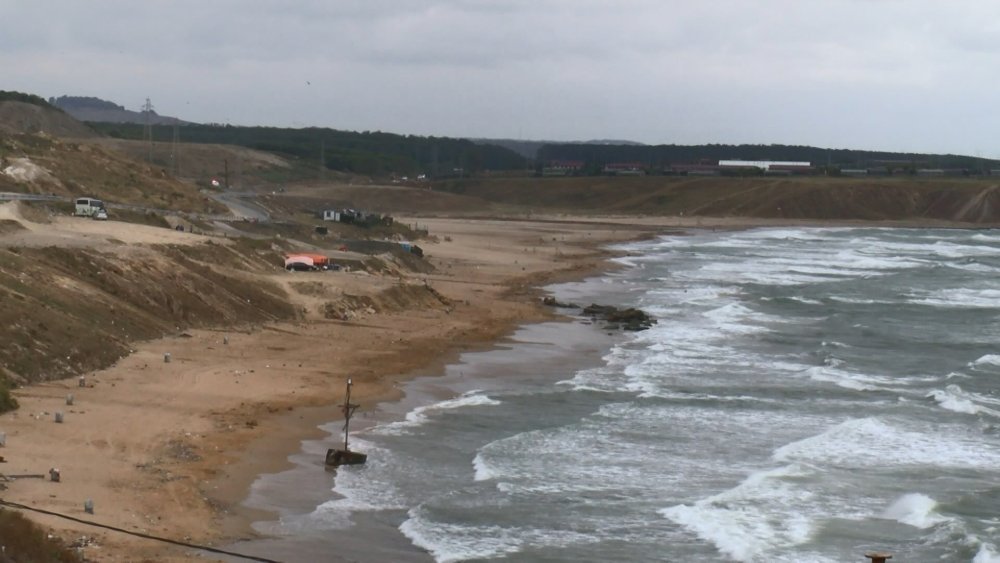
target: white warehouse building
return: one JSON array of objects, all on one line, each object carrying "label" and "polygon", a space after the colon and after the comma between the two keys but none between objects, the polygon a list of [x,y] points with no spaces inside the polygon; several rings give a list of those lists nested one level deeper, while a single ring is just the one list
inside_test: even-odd
[{"label": "white warehouse building", "polygon": [[738,160],[719,160],[719,167],[747,168],[754,167],[767,171],[772,167],[781,168],[807,168],[811,166],[811,163],[807,161],[760,161]]}]

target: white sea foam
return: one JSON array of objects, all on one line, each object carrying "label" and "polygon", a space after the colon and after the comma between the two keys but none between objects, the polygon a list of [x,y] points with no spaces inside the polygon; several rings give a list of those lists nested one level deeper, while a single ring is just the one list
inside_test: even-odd
[{"label": "white sea foam", "polygon": [[985,542],[981,543],[979,548],[971,563],[1000,563],[1000,554],[994,544]]},{"label": "white sea foam", "polygon": [[392,473],[396,461],[391,451],[377,447],[374,443],[352,436],[352,449],[368,453],[368,460],[364,466],[344,466],[338,469],[333,491],[342,497],[322,503],[313,512],[312,517],[318,522],[324,522],[332,527],[345,527],[350,525],[349,514],[354,511],[366,511],[408,508],[406,499],[387,476]]},{"label": "white sea foam", "polygon": [[[632,487],[647,482],[643,464],[649,462],[648,452],[638,451],[629,444],[620,442],[610,433],[598,430],[607,426],[603,421],[592,420],[562,428],[525,432],[486,444],[477,453],[473,461],[476,481],[493,481],[516,485],[519,489],[550,493],[564,493],[584,491],[602,491]],[[670,481],[671,475],[664,475],[662,481]],[[575,461],[570,464],[565,463],[569,459]],[[609,459],[617,462],[608,463]]]},{"label": "white sea foam", "polygon": [[974,256],[994,256],[1000,254],[1000,248],[988,245],[973,245],[959,244],[943,241],[938,241],[931,245],[927,245],[928,248],[939,256],[950,258],[964,258]]},{"label": "white sea foam", "polygon": [[936,513],[937,501],[925,495],[917,493],[912,493],[904,495],[891,504],[882,514],[882,518],[893,520],[922,529],[926,529],[947,521],[951,519]]},{"label": "white sea foam", "polygon": [[872,304],[890,304],[894,302],[878,300],[868,298],[852,297],[836,295],[830,295],[829,298],[833,301],[850,304],[863,304],[867,305]]},{"label": "white sea foam", "polygon": [[840,229],[793,229],[771,228],[763,228],[734,233],[732,238],[738,240],[742,239],[749,240],[759,244],[760,239],[778,241],[819,241],[828,240],[827,236],[821,236],[827,233],[837,232]]},{"label": "white sea foam", "polygon": [[742,305],[735,303],[731,303],[704,313],[704,316],[712,320],[718,329],[731,333],[740,334],[750,334],[768,331],[765,327],[750,323],[755,320],[760,321],[766,319],[767,315],[761,315]]},{"label": "white sea foam", "polygon": [[712,282],[723,280],[740,283],[780,286],[790,286],[829,282],[839,278],[818,275],[798,274],[790,272],[775,271],[743,262],[717,262],[706,264],[697,270],[676,273],[678,278],[701,282],[706,281]]},{"label": "white sea foam", "polygon": [[981,263],[975,262],[951,262],[943,264],[947,267],[954,269],[979,273],[993,273],[999,271],[997,268],[991,267]]},{"label": "white sea foam", "polygon": [[437,412],[469,407],[484,406],[494,406],[502,403],[485,395],[478,390],[474,390],[465,393],[456,398],[443,401],[430,405],[418,407],[406,414],[404,420],[381,425],[369,431],[377,434],[388,435],[398,435],[404,433],[408,430],[426,423]]},{"label": "white sea foam", "polygon": [[498,526],[483,526],[479,527],[433,522],[424,515],[420,507],[409,511],[407,520],[399,526],[399,530],[416,546],[428,551],[438,563],[448,563],[473,559],[497,557],[517,552],[522,544],[523,540],[520,534],[515,530],[506,529]]},{"label": "white sea foam", "polygon": [[1000,243],[1000,236],[980,232],[975,234],[970,237],[973,240],[989,243]]},{"label": "white sea foam", "polygon": [[805,370],[805,374],[814,381],[833,383],[844,388],[861,391],[870,391],[882,389],[897,382],[897,381],[889,377],[855,373],[837,368],[844,363],[836,358],[831,358],[830,365],[824,366],[815,366]]},{"label": "white sea foam", "polygon": [[981,357],[974,361],[969,364],[970,367],[980,366],[986,364],[996,366],[1000,366],[1000,355],[993,354],[989,354]]},{"label": "white sea foam", "polygon": [[440,563],[448,563],[473,559],[491,559],[517,553],[527,546],[541,546],[563,548],[575,545],[584,545],[600,541],[600,536],[564,530],[469,525],[437,522],[431,519],[424,508],[418,507],[408,512],[408,519],[399,526],[399,530],[415,545],[426,550]]},{"label": "white sea foam", "polygon": [[942,408],[956,412],[970,414],[988,414],[992,416],[1000,417],[1000,411],[995,410],[979,404],[977,402],[988,402],[994,404],[999,403],[995,399],[991,399],[974,393],[969,393],[965,391],[957,384],[950,384],[943,390],[933,390],[927,393],[927,397],[933,398]]},{"label": "white sea foam", "polygon": [[813,473],[798,465],[791,465],[771,470],[754,473],[735,488],[698,501],[691,505],[676,505],[659,511],[663,516],[689,529],[703,539],[711,542],[724,554],[739,561],[754,561],[807,542],[813,531],[814,519],[800,509],[808,506],[813,495],[807,488],[796,485],[791,479],[807,477]]},{"label": "white sea foam", "polygon": [[475,473],[474,478],[475,481],[482,481],[494,479],[498,474],[485,460],[481,452],[478,452],[473,461],[473,465]]},{"label": "white sea foam", "polygon": [[962,468],[994,470],[1000,463],[1000,452],[988,443],[977,440],[963,426],[935,425],[914,431],[898,429],[876,418],[850,419],[819,434],[778,448],[773,455],[774,459],[784,462],[798,462],[856,468],[914,465],[942,468]]},{"label": "white sea foam", "polygon": [[910,296],[909,303],[927,305],[937,307],[985,309],[991,309],[1000,308],[1000,290],[994,289],[948,288],[935,291],[928,294],[915,294]]}]

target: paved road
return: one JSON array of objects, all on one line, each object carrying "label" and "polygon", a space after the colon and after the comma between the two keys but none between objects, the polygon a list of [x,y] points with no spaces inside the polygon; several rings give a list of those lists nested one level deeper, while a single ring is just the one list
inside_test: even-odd
[{"label": "paved road", "polygon": [[233,214],[238,217],[243,217],[261,222],[269,222],[271,218],[269,213],[251,200],[258,195],[246,192],[212,192],[207,194],[218,202],[228,207]]},{"label": "paved road", "polygon": [[66,198],[54,195],[47,195],[29,194],[9,192],[0,192],[0,200],[15,200],[38,201],[65,201]]},{"label": "paved road", "polygon": [[[104,202],[109,210],[123,209],[146,213],[151,212],[163,215],[180,215],[190,218],[215,221],[232,221],[245,218],[255,220],[259,222],[270,222],[270,216],[267,212],[252,202],[246,200],[256,196],[255,194],[243,193],[209,193],[208,195],[229,208],[232,215],[218,215],[182,212],[173,210],[108,202]],[[53,195],[45,195],[10,192],[0,192],[0,201],[11,201],[15,200],[30,201],[63,201],[72,203],[76,198]]]}]

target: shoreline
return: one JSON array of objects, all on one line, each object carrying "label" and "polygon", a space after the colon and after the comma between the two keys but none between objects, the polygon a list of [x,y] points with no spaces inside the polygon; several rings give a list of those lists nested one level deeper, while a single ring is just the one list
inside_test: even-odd
[{"label": "shoreline", "polygon": [[[357,401],[371,405],[400,397],[399,383],[440,371],[465,351],[489,349],[522,324],[552,319],[556,313],[540,305],[541,286],[606,271],[611,254],[601,247],[650,235],[649,228],[595,226],[584,222],[547,223],[420,219],[440,241],[425,246],[438,271],[428,279],[416,274],[388,285],[384,277],[318,273],[273,276],[282,284],[338,284],[342,280],[357,286],[431,287],[448,301],[428,303],[414,288],[415,302],[345,321],[312,318],[240,329],[197,329],[167,338],[133,344],[133,352],[109,368],[85,374],[87,387],[78,389],[76,379],[45,382],[17,390],[20,410],[0,416],[0,424],[8,437],[5,453],[10,473],[40,473],[59,466],[63,483],[21,479],[9,486],[5,499],[83,518],[83,499],[94,499],[96,521],[153,535],[216,546],[256,536],[250,525],[266,514],[240,506],[258,475],[286,469],[303,438],[324,436],[317,424],[329,421],[347,375],[354,378]],[[35,520],[69,541],[84,535],[97,546],[84,549],[86,557],[109,561],[149,558],[165,561],[204,560],[191,552],[52,518],[30,515]],[[66,410],[65,424],[51,424],[51,411]],[[67,407],[62,399],[73,392],[76,404]]]},{"label": "shoreline", "polygon": [[[406,537],[397,527],[406,514],[398,509],[350,510],[349,524],[322,527],[310,514],[320,506],[343,499],[334,489],[337,474],[328,472],[326,480],[318,477],[322,463],[317,446],[325,446],[325,442],[305,440],[300,451],[290,457],[294,466],[284,472],[259,476],[246,502],[253,505],[277,501],[284,506],[273,505],[263,511],[274,515],[270,520],[253,522],[263,538],[230,544],[226,548],[253,556],[278,558],[287,557],[291,560],[317,560],[321,555],[327,560],[386,560],[416,562],[433,561],[433,557]],[[484,349],[465,352],[441,370],[417,375],[401,384],[402,398],[372,405],[373,418],[367,420],[368,427],[401,422],[415,409],[450,402],[470,391],[485,396],[528,384],[549,387],[569,373],[601,365],[601,357],[627,334],[621,331],[608,332],[581,319],[566,317],[521,325],[510,334]],[[338,418],[325,425],[332,433],[338,429]],[[366,436],[362,428],[355,435],[362,440]],[[336,545],[336,557],[326,550]],[[267,489],[258,495],[257,486]],[[338,512],[337,519],[347,516]]]},{"label": "shoreline", "polygon": [[[394,281],[384,277],[319,273],[273,275],[278,284],[317,286],[324,292],[363,288],[431,288],[449,301],[428,301],[418,293],[413,302],[346,321],[324,319],[314,311],[319,299],[298,303],[308,313],[301,320],[239,329],[197,329],[167,338],[133,344],[133,352],[108,369],[86,374],[88,387],[77,388],[75,379],[45,382],[16,391],[20,410],[0,416],[0,429],[9,436],[4,452],[10,473],[42,473],[55,466],[63,471],[63,484],[24,479],[11,484],[5,499],[83,518],[83,499],[94,499],[96,521],[155,535],[216,546],[261,536],[250,527],[269,513],[241,506],[258,476],[287,469],[302,440],[328,435],[317,427],[330,419],[347,376],[354,376],[357,401],[372,404],[398,399],[402,382],[440,371],[466,351],[491,349],[522,324],[554,319],[557,313],[539,304],[542,286],[614,270],[608,245],[696,229],[734,229],[763,227],[755,222],[636,218],[618,221],[561,218],[536,221],[420,218],[438,240],[424,245],[437,270],[430,275],[412,274]],[[205,560],[194,553],[33,514],[32,518],[69,541],[86,535],[100,547],[84,549],[87,557],[105,561],[151,558],[162,561]],[[888,227],[901,225],[813,222],[812,226]],[[66,410],[66,424],[52,424],[52,411]],[[76,394],[76,406],[66,406],[63,400],[68,393]],[[171,363],[164,362],[165,353],[173,353]]]},{"label": "shoreline", "polygon": [[[327,405],[312,407],[305,413],[283,415],[278,419],[286,425],[286,431],[267,435],[250,443],[248,449],[235,463],[228,466],[224,475],[208,484],[211,497],[224,506],[223,533],[217,538],[237,552],[242,545],[283,539],[254,529],[255,524],[273,522],[281,517],[277,508],[260,508],[246,505],[253,494],[252,487],[265,478],[305,467],[291,458],[303,454],[303,444],[324,440],[334,444],[339,440],[337,435],[322,428],[341,420],[334,402]],[[475,355],[497,350],[512,339],[517,332],[527,326],[550,322],[570,324],[577,321],[541,304],[538,298],[530,304],[532,310],[509,320],[506,329],[488,337],[458,343],[432,358],[428,364],[391,377],[393,388],[367,398],[373,413],[384,413],[387,405],[396,405],[406,398],[404,388],[423,380],[436,380],[446,375],[447,368],[457,365],[466,354]],[[588,240],[582,245],[588,256],[583,262],[572,262],[568,268],[535,274],[528,284],[518,283],[507,291],[522,295],[542,296],[545,286],[578,281],[612,272],[622,267],[611,262],[618,254],[606,249],[608,245],[640,240],[665,233],[664,229],[642,226],[637,229],[627,229],[628,224],[609,223],[601,225],[629,233],[623,237],[619,234],[606,239]],[[423,561],[425,553],[400,535],[411,555]],[[443,278],[429,274],[421,277],[436,282],[448,282]],[[360,429],[376,425],[376,421],[362,419]],[[330,486],[328,490],[332,491],[335,473],[328,471]],[[318,455],[314,465],[323,466],[322,456]],[[258,461],[262,456],[272,461],[265,463]],[[464,224],[468,219],[456,219]],[[506,223],[510,219],[495,219]]]}]

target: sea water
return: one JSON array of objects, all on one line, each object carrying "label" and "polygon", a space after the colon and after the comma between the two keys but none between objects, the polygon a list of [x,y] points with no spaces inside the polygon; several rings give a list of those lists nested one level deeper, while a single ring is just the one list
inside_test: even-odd
[{"label": "sea water", "polygon": [[991,231],[825,228],[785,228],[672,236],[620,247],[622,270],[602,277],[551,288],[561,301],[641,307],[659,320],[651,330],[609,337],[599,323],[551,323],[526,328],[500,349],[463,358],[445,376],[412,382],[407,400],[383,412],[382,421],[353,435],[352,447],[369,454],[367,465],[339,468],[329,498],[304,514],[283,516],[286,533],[308,533],[336,544],[363,526],[383,526],[399,536],[391,556],[374,544],[351,556],[358,561],[394,560],[410,547],[414,560],[459,561],[864,561],[865,551],[889,551],[901,562],[1000,561],[1000,233]]}]

